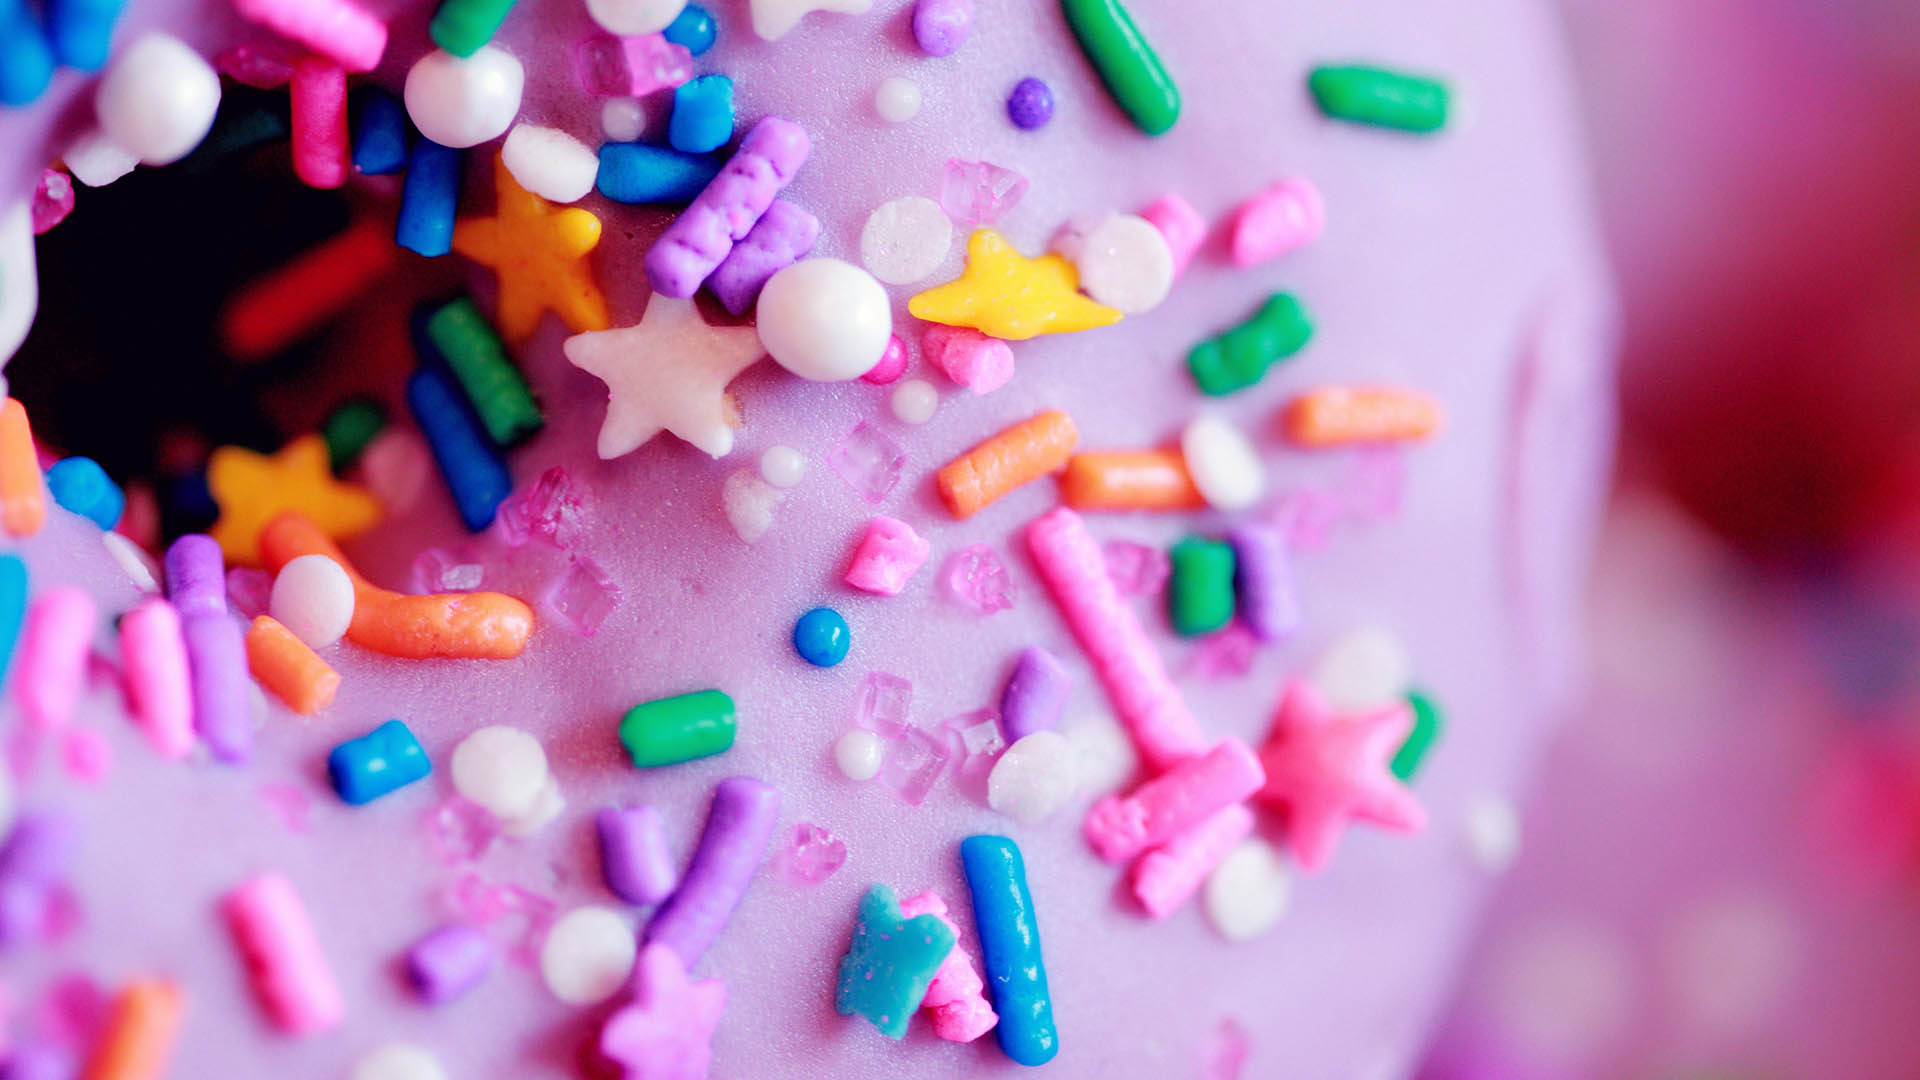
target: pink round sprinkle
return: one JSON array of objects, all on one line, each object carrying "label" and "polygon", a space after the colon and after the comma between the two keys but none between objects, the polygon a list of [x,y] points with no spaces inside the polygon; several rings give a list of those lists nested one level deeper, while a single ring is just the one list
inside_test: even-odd
[{"label": "pink round sprinkle", "polygon": [[1311,182],[1303,178],[1286,178],[1268,187],[1241,205],[1237,211],[1231,228],[1230,249],[1233,262],[1240,267],[1250,266],[1301,247],[1317,238],[1324,227],[1324,205],[1320,194]]},{"label": "pink round sprinkle", "polygon": [[36,235],[45,233],[65,219],[71,212],[75,203],[74,185],[70,176],[64,172],[50,168],[45,170],[35,192],[31,205],[31,219],[33,231]]},{"label": "pink round sprinkle", "polygon": [[863,381],[876,385],[887,385],[899,379],[904,373],[908,364],[907,345],[898,334],[892,334],[878,364],[861,377]]}]

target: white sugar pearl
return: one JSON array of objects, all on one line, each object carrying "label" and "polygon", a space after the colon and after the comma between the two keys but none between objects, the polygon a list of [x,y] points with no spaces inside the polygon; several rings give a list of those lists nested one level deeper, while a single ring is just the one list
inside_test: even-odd
[{"label": "white sugar pearl", "polygon": [[638,99],[627,97],[608,98],[603,104],[601,112],[601,129],[608,141],[629,142],[638,140],[645,131],[646,119],[644,107]]},{"label": "white sugar pearl", "polygon": [[502,823],[501,830],[503,834],[513,837],[521,837],[531,835],[555,820],[567,805],[556,780],[550,773],[530,808],[526,813]]},{"label": "white sugar pearl", "polygon": [[93,188],[103,187],[127,175],[139,164],[139,156],[117,143],[102,130],[94,128],[75,139],[62,154],[63,162],[76,180],[85,186]]},{"label": "white sugar pearl", "polygon": [[1098,218],[1076,218],[1055,237],[1051,246],[1076,264],[1081,289],[1097,301],[1130,315],[1148,311],[1165,300],[1174,279],[1173,256],[1163,234],[1151,223],[1135,215],[1111,214]]},{"label": "white sugar pearl", "polygon": [[762,345],[778,364],[804,379],[826,382],[855,379],[872,369],[882,357],[891,333],[891,305],[884,288],[868,272],[842,260],[820,257],[798,261],[772,275],[757,300],[757,328]]},{"label": "white sugar pearl", "polygon": [[625,36],[652,34],[666,29],[682,11],[688,0],[586,0],[588,12],[593,21],[608,33]]},{"label": "white sugar pearl", "polygon": [[939,391],[931,382],[921,379],[907,379],[897,385],[890,398],[890,408],[897,420],[910,425],[920,425],[930,421],[939,406]]},{"label": "white sugar pearl", "polygon": [[425,1049],[410,1044],[394,1043],[378,1048],[360,1059],[354,1067],[350,1080],[447,1080],[447,1074],[436,1058]]},{"label": "white sugar pearl", "polygon": [[883,80],[876,90],[874,100],[875,109],[882,119],[893,124],[903,123],[914,118],[920,110],[922,103],[922,93],[917,84],[910,79],[894,76]]},{"label": "white sugar pearl", "polygon": [[1278,923],[1285,913],[1290,893],[1290,875],[1280,855],[1270,844],[1258,839],[1247,839],[1226,856],[1208,877],[1203,890],[1203,905],[1209,919],[1220,934],[1231,941],[1247,941],[1262,935]]},{"label": "white sugar pearl", "polygon": [[1493,873],[1504,871],[1518,854],[1521,844],[1521,823],[1517,810],[1511,802],[1497,796],[1488,795],[1476,799],[1467,809],[1463,825],[1468,852],[1479,867]]},{"label": "white sugar pearl", "polygon": [[534,810],[548,779],[547,759],[540,742],[531,735],[514,727],[495,725],[474,730],[454,750],[451,761],[451,778],[458,794],[508,822],[526,816]]},{"label": "white sugar pearl", "polygon": [[114,142],[150,166],[175,162],[193,150],[210,130],[221,98],[219,76],[199,53],[179,39],[163,33],[148,32],[116,52],[101,79],[95,97],[95,113],[103,131]]},{"label": "white sugar pearl", "polygon": [[437,48],[424,55],[410,68],[405,81],[403,95],[408,115],[421,135],[445,146],[466,149],[504,134],[520,109],[525,76],[520,60],[494,46],[485,45],[464,60]]},{"label": "white sugar pearl", "polygon": [[529,192],[556,203],[571,203],[587,195],[593,188],[597,176],[598,160],[596,152],[566,132],[520,122],[508,133],[501,150],[503,164],[519,184]]},{"label": "white sugar pearl", "polygon": [[1118,790],[1131,779],[1139,767],[1138,756],[1129,737],[1113,720],[1103,718],[1080,721],[1066,728],[1065,733],[1075,751],[1075,774],[1078,788],[1087,794],[1102,795]]},{"label": "white sugar pearl", "polygon": [[1380,708],[1393,704],[1405,694],[1410,684],[1410,660],[1404,647],[1396,637],[1381,628],[1361,628],[1342,635],[1329,645],[1319,658],[1313,670],[1312,680],[1336,711],[1353,712]]},{"label": "white sugar pearl", "polygon": [[777,445],[767,449],[761,457],[760,466],[761,475],[769,483],[779,488],[791,488],[800,483],[806,472],[806,457],[799,451],[789,446]]},{"label": "white sugar pearl", "polygon": [[1264,466],[1252,444],[1235,424],[1219,416],[1201,415],[1190,422],[1181,434],[1181,451],[1196,488],[1212,508],[1228,512],[1248,509],[1258,502],[1265,490]]},{"label": "white sugar pearl", "polygon": [[937,202],[922,196],[903,196],[882,204],[870,213],[862,229],[860,240],[860,261],[877,279],[887,284],[902,285],[920,281],[936,271],[945,259],[952,244],[952,224]]},{"label": "white sugar pearl", "polygon": [[994,764],[988,779],[988,804],[994,810],[1025,823],[1036,823],[1049,816],[1072,798],[1076,790],[1075,762],[1076,750],[1067,737],[1056,731],[1038,731],[1022,737],[1006,749]]},{"label": "white sugar pearl", "polygon": [[585,906],[564,913],[549,930],[540,954],[541,973],[548,988],[562,1002],[577,1005],[593,1005],[616,994],[631,975],[637,954],[636,935],[621,914],[607,907]]},{"label": "white sugar pearl", "polygon": [[771,485],[749,469],[743,468],[730,473],[722,483],[722,505],[727,518],[740,540],[750,544],[761,538],[772,526],[775,513],[786,497],[784,491]]},{"label": "white sugar pearl", "polygon": [[340,640],[351,622],[355,606],[355,592],[352,580],[336,562],[325,555],[312,554],[298,557],[287,563],[275,578],[270,594],[269,613],[299,639],[314,649],[325,648]]},{"label": "white sugar pearl", "polygon": [[848,779],[858,782],[870,780],[878,774],[882,764],[884,748],[878,734],[862,729],[854,729],[846,732],[835,744],[835,761],[840,770]]},{"label": "white sugar pearl", "polygon": [[159,593],[158,568],[149,555],[127,537],[115,532],[102,533],[102,543],[113,560],[127,575],[140,591],[150,594]]}]

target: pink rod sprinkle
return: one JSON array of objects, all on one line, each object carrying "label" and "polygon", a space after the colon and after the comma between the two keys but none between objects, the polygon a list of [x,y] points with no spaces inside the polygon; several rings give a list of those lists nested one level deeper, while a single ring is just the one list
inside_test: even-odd
[{"label": "pink rod sprinkle", "polygon": [[227,894],[222,905],[232,934],[243,955],[255,992],[277,1026],[292,1035],[306,1034],[336,1027],[345,1015],[341,993],[318,942],[306,910],[292,883],[283,875],[272,871],[248,880]]},{"label": "pink rod sprinkle", "polygon": [[1266,774],[1259,758],[1240,739],[1229,737],[1204,755],[1188,759],[1122,797],[1108,796],[1093,804],[1084,823],[1083,833],[1097,854],[1108,862],[1121,862],[1149,848],[1166,842],[1227,806],[1252,796],[1265,785]]},{"label": "pink rod sprinkle", "polygon": [[46,589],[29,609],[20,649],[16,686],[22,712],[33,727],[44,732],[57,729],[68,723],[82,692],[96,616],[96,606],[90,595],[80,589],[62,586]]},{"label": "pink rod sprinkle", "polygon": [[1281,180],[1256,194],[1238,208],[1231,227],[1230,252],[1236,266],[1247,267],[1302,247],[1317,238],[1324,227],[1325,211],[1321,195],[1311,181],[1296,177]]},{"label": "pink rod sprinkle", "polygon": [[305,57],[295,64],[290,82],[292,162],[296,175],[313,188],[328,189],[341,186],[347,178],[349,163],[346,71],[337,64],[317,57]]},{"label": "pink rod sprinkle", "polygon": [[1162,846],[1146,852],[1134,863],[1130,877],[1131,889],[1143,908],[1154,918],[1163,918],[1179,908],[1198,888],[1218,864],[1254,829],[1254,812],[1243,803],[1235,803],[1171,838]]},{"label": "pink rod sprinkle", "polygon": [[364,73],[378,66],[387,44],[388,30],[385,22],[350,0],[234,0],[234,8],[241,17],[269,28],[337,62],[350,72]]},{"label": "pink rod sprinkle", "polygon": [[155,596],[132,609],[120,620],[119,635],[132,714],[156,750],[166,759],[182,759],[192,750],[195,739],[192,721],[192,695],[185,641],[179,616],[171,603]]},{"label": "pink rod sprinkle", "polygon": [[1140,211],[1140,215],[1159,230],[1167,242],[1173,258],[1175,276],[1183,272],[1203,242],[1207,228],[1206,221],[1192,205],[1179,194],[1168,192]]},{"label": "pink rod sprinkle", "polygon": [[1134,610],[1122,599],[1107,572],[1102,551],[1076,512],[1062,506],[1036,519],[1028,528],[1027,543],[1054,600],[1088,657],[1142,756],[1155,771],[1163,771],[1207,750],[1208,742],[1149,639]]}]

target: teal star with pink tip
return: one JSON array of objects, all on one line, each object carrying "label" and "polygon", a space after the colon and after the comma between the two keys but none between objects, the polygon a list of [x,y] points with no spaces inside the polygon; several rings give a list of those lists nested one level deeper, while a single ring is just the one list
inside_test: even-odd
[{"label": "teal star with pink tip", "polygon": [[925,998],[929,985],[956,942],[954,932],[933,913],[905,918],[896,894],[885,884],[874,884],[861,900],[851,945],[841,961],[834,1006],[841,1015],[860,1015],[873,1023],[884,1035],[897,1040],[904,1036],[912,1016]]}]

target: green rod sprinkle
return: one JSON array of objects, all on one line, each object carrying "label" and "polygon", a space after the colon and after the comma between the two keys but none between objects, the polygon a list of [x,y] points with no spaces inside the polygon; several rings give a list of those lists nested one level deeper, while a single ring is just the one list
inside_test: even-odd
[{"label": "green rod sprinkle", "polygon": [[351,467],[372,440],[385,426],[385,416],[379,404],[362,399],[344,403],[327,418],[322,427],[322,434],[329,452],[330,466],[336,474]]},{"label": "green rod sprinkle", "polygon": [[619,727],[619,738],[637,769],[665,766],[718,754],[730,748],[735,736],[735,709],[732,700],[720,690],[706,690],[640,703],[626,713]]},{"label": "green rod sprinkle", "polygon": [[1307,78],[1310,91],[1322,113],[1335,119],[1423,134],[1440,131],[1447,124],[1451,94],[1447,86],[1437,79],[1372,67],[1355,65],[1316,67]]},{"label": "green rod sprinkle", "polygon": [[1208,395],[1223,396],[1257,384],[1273,364],[1301,350],[1311,338],[1314,329],[1302,305],[1290,294],[1279,293],[1272,295],[1252,317],[1221,334],[1197,345],[1188,353],[1188,366],[1199,388]]},{"label": "green rod sprinkle", "polygon": [[1440,735],[1443,727],[1442,716],[1436,703],[1423,692],[1415,690],[1408,693],[1405,700],[1414,714],[1415,724],[1390,763],[1392,774],[1403,782],[1411,782],[1424,759]]},{"label": "green rod sprinkle", "polygon": [[426,337],[441,354],[458,380],[495,445],[506,447],[539,430],[545,422],[524,378],[506,354],[504,345],[471,299],[463,297],[438,308],[426,321]]},{"label": "green rod sprinkle", "polygon": [[1114,99],[1144,133],[1157,136],[1171,129],[1178,118],[1181,104],[1178,88],[1119,0],[1062,0],[1062,9],[1072,32]]},{"label": "green rod sprinkle", "polygon": [[1168,593],[1170,618],[1174,631],[1181,636],[1198,636],[1224,628],[1235,612],[1234,574],[1235,557],[1229,543],[1190,536],[1176,543],[1170,551],[1171,573]]},{"label": "green rod sprinkle", "polygon": [[430,37],[437,46],[456,57],[468,58],[490,41],[514,5],[515,0],[443,0],[429,24]]}]

